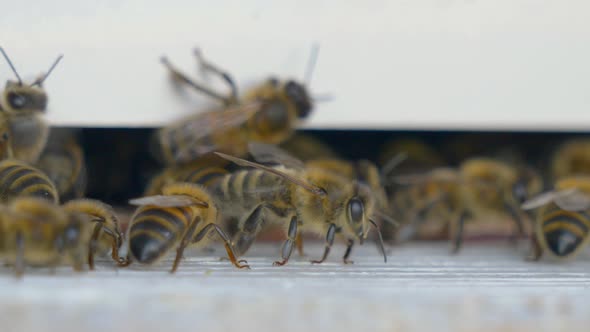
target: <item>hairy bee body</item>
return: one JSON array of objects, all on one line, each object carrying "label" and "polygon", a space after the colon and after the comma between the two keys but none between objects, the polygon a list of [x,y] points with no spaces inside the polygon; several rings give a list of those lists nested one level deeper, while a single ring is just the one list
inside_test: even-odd
[{"label": "hairy bee body", "polygon": [[17,197],[31,196],[45,199],[56,204],[60,199],[56,187],[46,175],[38,169],[18,160],[8,159],[0,162],[0,202],[6,202]]},{"label": "hairy bee body", "polygon": [[49,127],[41,115],[35,114],[18,114],[16,115],[9,115],[9,119],[12,136],[12,147],[14,158],[32,164],[37,162],[47,143],[49,135]]},{"label": "hairy bee body", "polygon": [[145,191],[145,195],[154,195],[159,194],[165,185],[177,182],[184,182],[198,184],[208,188],[216,184],[220,178],[229,173],[227,169],[227,162],[214,156],[216,158],[200,158],[192,162],[186,164],[170,166],[166,168],[161,172],[152,178]]},{"label": "hairy bee body", "polygon": [[14,265],[18,275],[22,274],[26,265],[52,267],[64,264],[72,265],[77,270],[81,270],[88,253],[90,237],[91,237],[90,226],[81,213],[67,212],[56,205],[41,199],[31,197],[15,198],[8,206],[2,208],[0,216],[0,238],[0,255],[5,262]]},{"label": "hairy bee body", "polygon": [[586,175],[590,175],[590,139],[573,139],[562,144],[555,152],[552,157],[551,164],[551,175],[553,180],[558,180],[569,176]]},{"label": "hairy bee body", "polygon": [[[572,259],[583,249],[590,240],[590,195],[590,176],[570,176],[558,180],[555,184],[555,193],[564,193],[573,190],[578,197],[583,197],[584,204],[577,206],[569,206],[558,198],[541,206],[537,214],[532,244],[533,252],[531,258],[538,261],[545,250],[552,256],[559,259]],[[570,198],[566,194],[565,199]]]},{"label": "hairy bee body", "polygon": [[60,139],[50,139],[48,145],[43,152],[36,164],[39,169],[45,172],[55,185],[62,200],[65,201],[76,198],[80,198],[84,196],[86,185],[86,167],[82,149],[74,137],[72,136],[64,140]]},{"label": "hairy bee body", "polygon": [[202,67],[217,74],[230,85],[232,96],[224,97],[206,87],[194,82],[185,75],[173,67],[164,57],[163,62],[177,82],[184,82],[198,91],[223,102],[224,108],[195,115],[172,124],[157,131],[153,149],[158,157],[168,164],[187,163],[207,153],[219,151],[243,157],[248,151],[248,142],[260,142],[278,145],[292,135],[300,119],[307,117],[312,109],[312,101],[303,85],[292,80],[282,81],[272,78],[245,93],[240,99],[237,95],[237,89],[230,75],[207,63],[197,54]]},{"label": "hairy bee body", "polygon": [[216,204],[211,198],[210,194],[201,186],[193,183],[174,183],[163,186],[162,195],[148,196],[132,200],[132,204],[139,205],[131,220],[128,232],[129,246],[127,262],[128,264],[134,261],[143,264],[152,264],[164,257],[172,248],[176,246],[176,257],[171,272],[175,272],[179,265],[185,248],[190,245],[206,245],[212,240],[208,235],[213,231],[222,239],[229,258],[233,265],[238,268],[248,268],[248,266],[237,260],[229,238],[218,224],[220,221]]},{"label": "hairy bee body", "polygon": [[319,193],[312,193],[310,189],[288,179],[284,176],[260,169],[235,171],[223,177],[212,190],[225,220],[238,221],[237,230],[232,243],[237,254],[242,255],[247,252],[260,230],[270,224],[278,224],[283,226],[287,239],[281,252],[282,260],[274,263],[280,265],[287,263],[299,234],[307,232],[326,236],[326,249],[322,259],[314,262],[321,263],[327,257],[336,234],[348,241],[348,248],[343,260],[347,263],[350,250],[357,239],[362,244],[368,233],[369,223],[375,223],[369,220],[375,211],[375,201],[371,190],[367,185],[321,168],[308,168],[297,170],[278,166],[272,169],[312,185],[316,188],[321,188]]}]

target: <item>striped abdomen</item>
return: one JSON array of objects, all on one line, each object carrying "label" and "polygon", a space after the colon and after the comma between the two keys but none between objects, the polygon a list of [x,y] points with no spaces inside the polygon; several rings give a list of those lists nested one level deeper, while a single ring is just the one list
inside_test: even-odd
[{"label": "striped abdomen", "polygon": [[213,187],[219,180],[229,173],[228,171],[223,168],[219,167],[194,167],[194,168],[183,170],[175,179],[176,181],[181,182],[186,182],[190,183],[199,184],[207,188]]},{"label": "striped abdomen", "polygon": [[167,251],[173,247],[186,231],[190,222],[194,219],[193,207],[176,207],[166,208],[151,206],[144,206],[139,208],[132,219],[129,234],[129,251],[135,261],[146,264],[152,263],[165,255]]},{"label": "striped abdomen", "polygon": [[543,214],[541,222],[541,232],[548,249],[555,255],[559,257],[565,257],[574,253],[589,235],[590,225],[590,220],[587,212],[576,212],[563,210],[552,204]]},{"label": "striped abdomen", "polygon": [[20,161],[12,160],[5,160],[0,163],[0,201],[5,202],[18,197],[38,197],[56,203],[60,200],[55,186],[47,176],[41,171]]},{"label": "striped abdomen", "polygon": [[[269,207],[275,209],[278,215],[283,210],[291,208],[291,200],[288,183],[280,177],[261,170],[241,170],[226,175],[219,180],[213,191],[220,204],[233,210],[236,206],[241,210],[249,210],[264,202],[269,204]],[[227,212],[227,208],[226,210],[221,212]]]}]

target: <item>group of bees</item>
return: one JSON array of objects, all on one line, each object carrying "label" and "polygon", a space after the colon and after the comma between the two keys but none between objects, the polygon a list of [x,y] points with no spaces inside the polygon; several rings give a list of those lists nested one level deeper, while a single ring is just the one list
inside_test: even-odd
[{"label": "group of bees", "polygon": [[[385,144],[378,164],[367,160],[351,161],[344,159],[322,141],[295,132],[299,123],[308,117],[318,99],[309,93],[310,73],[302,83],[295,80],[280,80],[272,77],[241,95],[231,75],[205,59],[199,50],[194,53],[202,71],[216,76],[227,85],[229,93],[220,93],[182,73],[165,57],[162,62],[174,81],[212,98],[221,104],[216,109],[204,111],[155,131],[148,148],[164,167],[151,178],[143,196],[128,201],[136,208],[126,224],[126,237],[114,208],[100,201],[84,197],[87,173],[83,150],[72,131],[50,129],[42,118],[49,100],[42,84],[60,61],[61,55],[45,73],[29,84],[23,81],[5,52],[0,50],[17,80],[7,82],[0,99],[0,257],[21,276],[27,266],[55,267],[66,264],[77,270],[94,267],[94,256],[110,256],[116,265],[153,264],[175,249],[176,255],[171,271],[176,271],[188,246],[205,247],[217,239],[223,243],[230,261],[236,268],[250,268],[243,257],[262,231],[275,227],[281,229],[285,238],[274,266],[287,264],[295,248],[303,255],[303,234],[311,233],[325,238],[324,254],[311,262],[318,264],[326,260],[337,237],[345,241],[346,247],[342,260],[348,265],[353,246],[369,239],[376,242],[385,262],[387,258],[384,241],[394,242],[402,232],[432,219],[444,226],[455,253],[461,248],[465,221],[486,218],[511,219],[515,226],[514,238],[526,236],[527,225],[531,223],[531,259],[538,260],[545,250],[559,258],[573,257],[590,240],[590,141],[581,139],[565,143],[553,155],[549,186],[546,177],[521,161],[479,157],[466,158],[456,167],[447,167],[429,145],[413,140],[396,140]],[[318,51],[314,48],[309,67],[313,67]]]}]

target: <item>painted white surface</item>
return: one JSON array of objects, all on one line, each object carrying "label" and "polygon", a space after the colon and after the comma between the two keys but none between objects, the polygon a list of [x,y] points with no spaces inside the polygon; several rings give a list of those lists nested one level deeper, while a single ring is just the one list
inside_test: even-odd
[{"label": "painted white surface", "polygon": [[[49,120],[54,124],[96,126],[150,126],[159,125],[206,107],[210,101],[189,91],[180,95],[172,89],[165,71],[158,61],[159,56],[166,53],[179,67],[196,76],[197,69],[190,51],[198,44],[211,60],[232,72],[242,88],[273,73],[280,76],[301,78],[312,42],[321,44],[321,53],[311,87],[316,94],[331,93],[335,99],[319,106],[307,126],[317,128],[453,128],[584,130],[590,125],[590,42],[590,2],[582,0],[561,1],[539,0],[429,0],[407,1],[350,0],[252,1],[134,0],[85,2],[72,0],[50,1],[4,1],[0,18],[0,44],[7,49],[22,74],[34,75],[45,69],[58,53],[65,53],[64,61],[47,82],[50,98]],[[7,66],[0,66],[0,81],[12,77]]]},{"label": "painted white surface", "polygon": [[217,255],[207,257],[188,252],[176,276],[167,274],[172,259],[165,260],[162,265],[150,268],[134,266],[116,271],[106,262],[100,263],[97,271],[76,274],[65,268],[52,275],[48,271],[30,269],[22,280],[16,280],[8,268],[0,268],[0,319],[3,331],[32,331],[59,330],[63,332],[76,331],[170,331],[438,331],[442,332],[505,331],[585,331],[590,323],[590,310],[587,305],[590,294],[590,265],[587,254],[580,255],[577,261],[562,264],[548,262],[532,263],[523,261],[525,246],[517,249],[502,242],[482,246],[467,242],[460,255],[449,255],[447,244],[413,244],[393,249],[385,265],[372,244],[357,248],[353,254],[354,265],[343,266],[340,261],[344,246],[336,246],[328,263],[313,266],[307,261],[322,254],[321,244],[306,246],[307,258],[295,257],[287,267],[271,267],[279,251],[278,245],[256,245],[247,258],[252,267],[250,271],[236,270],[226,261],[220,262]]}]

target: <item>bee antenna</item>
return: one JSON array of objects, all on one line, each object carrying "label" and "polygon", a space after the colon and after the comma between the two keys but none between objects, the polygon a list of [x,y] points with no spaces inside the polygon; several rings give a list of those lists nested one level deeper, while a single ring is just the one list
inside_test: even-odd
[{"label": "bee antenna", "polygon": [[46,73],[46,74],[41,77],[41,78],[34,81],[31,85],[32,86],[36,85],[41,86],[42,84],[48,77],[63,57],[64,56],[60,54],[50,67]]},{"label": "bee antenna", "polygon": [[19,84],[22,85],[22,80],[15,68],[13,64],[6,53],[2,47],[0,47],[0,51],[3,55],[18,80]]},{"label": "bee antenna", "polygon": [[384,177],[389,174],[398,166],[408,158],[408,157],[407,153],[403,152],[402,152],[395,155],[387,161],[383,167],[381,169],[381,173],[382,177]]},{"label": "bee antenna", "polygon": [[370,219],[368,220],[375,229],[378,235],[378,241],[379,248],[383,255],[384,261],[386,264],[387,260],[387,255],[385,249],[381,231],[380,228],[374,220]]},{"label": "bee antenna", "polygon": [[315,103],[329,102],[333,100],[334,98],[335,97],[331,94],[328,93],[326,94],[315,95],[311,96],[311,100]]},{"label": "bee antenna", "polygon": [[304,76],[304,82],[305,86],[309,87],[315,67],[319,53],[319,44],[315,43],[312,46],[311,50],[310,55],[307,62],[305,71]]}]

